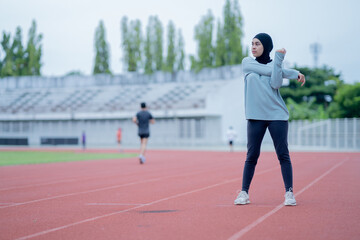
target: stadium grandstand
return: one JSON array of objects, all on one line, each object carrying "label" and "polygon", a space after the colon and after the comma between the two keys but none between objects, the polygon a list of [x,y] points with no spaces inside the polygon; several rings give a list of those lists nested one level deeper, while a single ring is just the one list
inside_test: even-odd
[{"label": "stadium grandstand", "polygon": [[[229,126],[233,126],[238,133],[242,132],[247,128],[244,116],[243,85],[241,66],[237,65],[211,69],[204,69],[197,74],[187,71],[182,71],[175,73],[158,72],[151,75],[147,75],[136,73],[128,73],[121,75],[71,76],[59,77],[12,77],[0,79],[0,145],[28,145],[32,146],[47,145],[76,145],[80,144],[82,132],[86,133],[88,146],[116,146],[116,132],[119,126],[122,130],[122,146],[138,147],[137,126],[131,122],[132,117],[139,111],[141,102],[146,102],[149,110],[156,120],[156,124],[151,126],[151,139],[148,146],[166,147],[213,146],[225,145],[225,133]],[[237,142],[244,145],[246,134],[238,134]]]}]

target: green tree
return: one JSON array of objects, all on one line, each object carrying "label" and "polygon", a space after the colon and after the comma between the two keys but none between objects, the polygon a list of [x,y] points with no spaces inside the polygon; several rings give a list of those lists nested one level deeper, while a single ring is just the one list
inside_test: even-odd
[{"label": "green tree", "polygon": [[124,53],[124,64],[127,71],[137,71],[141,68],[142,64],[142,37],[141,24],[140,20],[132,20],[128,25],[128,20],[126,16],[122,18],[121,24],[122,42],[122,46]]},{"label": "green tree", "polygon": [[102,20],[101,20],[95,32],[95,61],[93,70],[93,74],[100,74],[102,73],[111,74],[111,72],[109,68],[109,47],[107,42],[106,41],[106,34],[104,24]]},{"label": "green tree", "polygon": [[213,24],[214,18],[210,9],[207,14],[208,15],[203,16],[199,24],[195,28],[195,38],[197,42],[197,58],[191,55],[191,69],[196,71],[200,71],[203,67],[212,67],[214,63],[214,48],[212,43],[213,35],[213,30],[214,26]]},{"label": "green tree", "polygon": [[146,39],[144,44],[145,58],[145,73],[149,74],[157,71],[162,70],[163,60],[163,43],[162,39],[163,37],[163,32],[162,25],[157,16],[150,16],[148,24],[146,30]]},{"label": "green tree", "polygon": [[[225,59],[225,65],[229,65],[240,64],[242,60],[246,55],[246,53],[242,47],[241,40],[243,36],[242,26],[243,26],[242,22],[242,18],[239,5],[238,0],[234,0],[232,3],[230,0],[226,0],[223,12],[224,16],[224,22],[223,29],[222,33],[225,39],[225,52],[219,51],[220,56],[217,58],[221,59]],[[223,41],[220,41],[220,44],[223,44]],[[219,48],[223,48],[220,45]]]},{"label": "green tree", "polygon": [[223,27],[220,21],[218,21],[217,28],[216,44],[215,51],[215,67],[217,67],[224,66],[226,63],[226,39],[225,39]]},{"label": "green tree", "polygon": [[176,36],[175,32],[176,33],[175,27],[172,21],[170,21],[167,28],[167,53],[166,60],[164,68],[164,71],[169,72],[173,72],[175,71],[176,53],[175,42]]},{"label": "green tree", "polygon": [[163,67],[163,28],[162,24],[158,18],[157,15],[154,19],[155,36],[154,43],[154,54],[155,64],[155,68],[157,71],[161,71]]},{"label": "green tree", "polygon": [[184,64],[185,58],[185,52],[184,50],[185,44],[183,36],[181,30],[179,30],[178,33],[178,37],[177,54],[177,70],[184,70],[185,66],[185,62]]},{"label": "green tree", "polygon": [[43,37],[42,34],[37,35],[39,34],[36,33],[37,27],[35,20],[33,20],[32,23],[30,30],[29,28],[27,47],[25,53],[25,75],[40,75],[41,73],[41,68],[42,64],[41,62],[42,50],[42,46],[41,41]]},{"label": "green tree", "polygon": [[123,60],[122,58],[125,67],[123,67],[128,69],[129,67],[130,49],[129,48],[130,46],[128,34],[129,31],[128,26],[128,18],[125,16],[124,16],[121,21],[121,37],[122,35],[121,43],[121,47],[123,51]]},{"label": "green tree", "polygon": [[3,64],[2,53],[1,49],[0,52],[0,78],[1,76],[1,72]]},{"label": "green tree", "polygon": [[360,117],[360,83],[354,83],[353,85],[349,84],[344,84],[340,86],[337,90],[335,95],[334,100],[330,105],[329,110],[330,117],[335,118],[343,118]]},{"label": "green tree", "polygon": [[294,68],[298,70],[305,75],[306,80],[306,84],[301,87],[297,80],[290,80],[288,86],[283,87],[280,89],[283,99],[292,98],[295,102],[299,103],[303,101],[309,102],[310,100],[315,99],[315,104],[322,105],[326,109],[328,105],[334,98],[336,90],[343,82],[340,78],[340,74],[335,73],[334,69],[325,66],[321,68],[317,68],[299,67],[295,66]]},{"label": "green tree", "polygon": [[304,101],[299,103],[295,102],[292,98],[288,98],[286,102],[287,103],[287,107],[289,111],[289,119],[290,121],[294,120],[309,119],[307,120],[318,119],[327,119],[329,116],[322,105],[315,104],[315,100],[314,98],[307,102]]},{"label": "green tree", "polygon": [[84,76],[84,74],[79,70],[73,70],[68,72],[63,76]]},{"label": "green tree", "polygon": [[[343,82],[340,78],[340,74],[335,73],[334,69],[324,66],[321,68],[317,68],[299,67],[295,66],[294,68],[298,70],[304,74],[306,78],[306,84],[301,87],[297,80],[290,80],[288,86],[283,86],[280,90],[282,96],[288,106],[288,110],[292,109],[295,111],[290,111],[290,119],[303,119],[326,118],[331,117],[336,107],[332,102],[334,101],[335,94],[338,88],[342,86]],[[295,108],[295,102],[299,107]],[[329,105],[333,105],[330,109]],[[300,106],[304,108],[301,110]]]},{"label": "green tree", "polygon": [[13,43],[11,48],[13,60],[11,61],[14,63],[13,66],[13,76],[20,76],[25,75],[25,59],[24,57],[25,53],[24,48],[22,44],[22,31],[20,27],[17,27],[16,32]]},{"label": "green tree", "polygon": [[5,54],[5,56],[3,60],[2,61],[1,71],[0,73],[1,77],[12,76],[13,74],[13,64],[14,66],[13,59],[13,54],[10,43],[11,37],[10,33],[6,34],[8,33],[3,32],[3,37],[1,43],[1,45]]},{"label": "green tree", "polygon": [[154,69],[153,70],[154,61],[152,41],[153,41],[153,25],[152,27],[153,17],[151,16],[150,15],[148,25],[146,29],[146,39],[144,44],[145,58],[145,74],[149,74],[153,73]]}]

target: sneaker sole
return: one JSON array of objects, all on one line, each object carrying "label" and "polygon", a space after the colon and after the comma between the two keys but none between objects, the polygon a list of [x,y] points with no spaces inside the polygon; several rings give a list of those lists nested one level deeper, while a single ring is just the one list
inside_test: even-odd
[{"label": "sneaker sole", "polygon": [[234,202],[234,205],[245,205],[250,203],[249,199],[247,202],[243,203],[238,203]]},{"label": "sneaker sole", "polygon": [[294,203],[284,203],[285,206],[296,206],[298,204]]}]

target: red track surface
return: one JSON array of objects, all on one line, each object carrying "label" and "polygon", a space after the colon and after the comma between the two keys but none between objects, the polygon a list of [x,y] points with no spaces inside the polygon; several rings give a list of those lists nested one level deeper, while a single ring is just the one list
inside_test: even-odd
[{"label": "red track surface", "polygon": [[311,239],[323,240],[340,239],[360,239],[360,173],[360,153],[305,153],[295,152],[291,154],[294,172],[294,188],[298,207],[283,207],[284,191],[279,165],[273,152],[262,152],[250,190],[251,204],[243,206],[234,206],[233,202],[241,186],[242,170],[245,158],[245,153],[186,151],[147,151],[147,163],[141,166],[136,159],[108,160],[0,167],[0,239],[203,239],[292,239],[296,240]]}]

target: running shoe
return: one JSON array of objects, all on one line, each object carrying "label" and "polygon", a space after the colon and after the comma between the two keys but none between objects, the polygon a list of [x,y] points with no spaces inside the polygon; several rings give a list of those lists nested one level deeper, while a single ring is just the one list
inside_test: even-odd
[{"label": "running shoe", "polygon": [[294,206],[296,205],[296,201],[294,195],[292,191],[287,191],[285,194],[285,198],[284,205],[287,206]]},{"label": "running shoe", "polygon": [[247,192],[245,191],[241,191],[238,195],[234,202],[235,205],[243,205],[248,204],[250,203],[249,198],[249,196]]},{"label": "running shoe", "polygon": [[143,155],[139,155],[139,160],[140,164],[143,164],[144,162],[144,156]]}]

